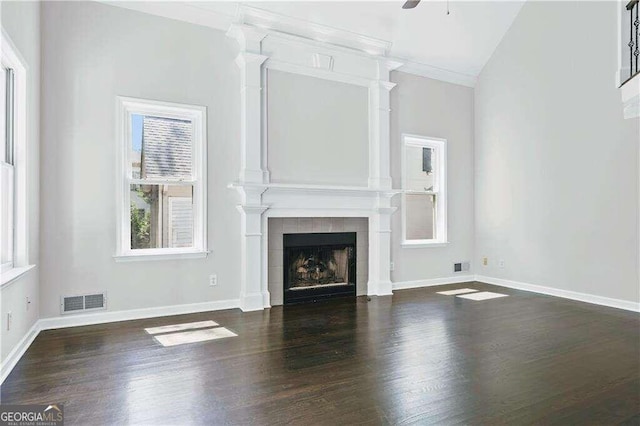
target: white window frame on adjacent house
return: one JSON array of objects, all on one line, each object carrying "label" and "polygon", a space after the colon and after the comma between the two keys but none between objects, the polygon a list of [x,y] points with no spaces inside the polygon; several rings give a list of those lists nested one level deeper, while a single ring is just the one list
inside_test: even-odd
[{"label": "white window frame on adjacent house", "polygon": [[[445,139],[406,134],[402,134],[402,141],[401,155],[402,187],[402,247],[408,248],[436,247],[448,245],[447,228],[447,140]],[[435,195],[436,199],[436,205],[434,223],[434,228],[435,238],[431,239],[407,239],[407,194],[414,194]],[[419,191],[407,189],[407,168],[406,164],[407,146],[427,148],[431,148],[435,155],[436,160],[434,170],[434,185],[432,191]]]},{"label": "white window frame on adjacent house", "polygon": [[[10,224],[12,222],[13,234],[10,246],[11,254],[11,260],[1,266],[1,285],[9,284],[35,266],[29,264],[28,251],[28,229],[27,158],[27,87],[28,69],[26,63],[4,30],[2,28],[0,44],[0,73],[9,68],[13,71],[13,115],[12,119],[13,135],[13,144],[12,161],[6,163],[2,160],[3,175],[13,178],[7,182],[2,182],[2,191],[7,191],[12,203]],[[5,105],[2,109],[3,119],[7,118]],[[7,230],[2,230],[1,238],[5,238],[4,234]],[[1,102],[5,102],[6,98],[3,94]],[[4,132],[0,137],[7,138]],[[4,95],[6,87],[1,91]]]},{"label": "white window frame on adjacent house", "polygon": [[[117,187],[116,195],[117,217],[117,245],[115,259],[119,261],[142,260],[153,260],[207,257],[207,210],[206,187],[207,181],[206,166],[207,150],[206,107],[125,97],[117,97],[116,129],[117,157],[116,165]],[[131,249],[130,184],[143,184],[184,184],[193,185],[193,247],[185,248],[163,248]],[[152,116],[191,121],[193,127],[192,140],[192,178],[176,180],[145,180],[133,178],[130,154],[132,150],[132,115]]]}]

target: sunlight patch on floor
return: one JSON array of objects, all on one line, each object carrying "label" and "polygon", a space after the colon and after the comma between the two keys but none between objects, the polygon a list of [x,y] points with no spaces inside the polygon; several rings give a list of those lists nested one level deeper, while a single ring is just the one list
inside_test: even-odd
[{"label": "sunlight patch on floor", "polygon": [[467,293],[475,292],[478,290],[468,288],[464,288],[462,289],[458,289],[445,291],[437,292],[437,294],[446,295],[455,295]]},{"label": "sunlight patch on floor", "polygon": [[467,294],[456,296],[458,297],[476,301],[480,301],[485,300],[497,298],[508,297],[508,295],[504,294],[489,292],[479,292],[475,293]]},{"label": "sunlight patch on floor", "polygon": [[186,330],[195,329],[214,327],[219,326],[216,322],[209,320],[208,321],[204,321],[187,323],[170,325],[149,328],[145,328],[145,331],[149,334],[155,334],[175,332]]},{"label": "sunlight patch on floor", "polygon": [[166,347],[170,346],[214,340],[231,337],[235,337],[238,335],[224,327],[219,327],[215,328],[203,329],[201,330],[187,331],[157,335],[153,336],[156,341]]}]

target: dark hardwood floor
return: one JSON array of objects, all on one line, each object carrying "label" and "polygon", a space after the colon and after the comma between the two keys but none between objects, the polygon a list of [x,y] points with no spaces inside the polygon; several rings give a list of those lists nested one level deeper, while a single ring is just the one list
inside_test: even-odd
[{"label": "dark hardwood floor", "polygon": [[[395,292],[393,297],[324,302],[249,313],[232,310],[132,321],[42,332],[4,383],[0,392],[3,404],[64,402],[66,425],[130,424],[153,425],[218,424],[298,424],[303,425],[326,424],[473,424],[550,424],[573,425],[640,424],[640,315],[629,312],[476,283],[463,285],[503,293],[511,297],[476,302],[434,293],[464,286],[460,284]],[[143,328],[210,319],[238,333],[238,337],[172,347],[161,347]]]}]

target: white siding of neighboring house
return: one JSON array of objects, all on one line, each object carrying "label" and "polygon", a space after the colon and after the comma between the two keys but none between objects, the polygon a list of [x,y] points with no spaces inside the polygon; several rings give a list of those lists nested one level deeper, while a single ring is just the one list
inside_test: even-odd
[{"label": "white siding of neighboring house", "polygon": [[169,247],[191,247],[193,244],[193,218],[192,199],[185,197],[169,197]]}]

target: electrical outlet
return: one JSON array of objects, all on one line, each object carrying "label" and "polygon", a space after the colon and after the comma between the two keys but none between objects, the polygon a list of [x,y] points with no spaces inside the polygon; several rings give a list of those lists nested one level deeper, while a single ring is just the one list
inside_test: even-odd
[{"label": "electrical outlet", "polygon": [[217,284],[217,275],[215,274],[211,274],[209,278],[209,286],[216,286]]},{"label": "electrical outlet", "polygon": [[11,330],[12,322],[12,312],[8,312],[7,315],[7,331],[9,331]]},{"label": "electrical outlet", "polygon": [[505,266],[505,261],[502,259],[500,259],[498,263],[499,268],[504,268]]},{"label": "electrical outlet", "polygon": [[487,257],[483,257],[483,261],[482,259],[483,266],[487,266],[488,264],[488,259]]},{"label": "electrical outlet", "polygon": [[394,262],[390,262],[390,271],[394,271],[395,267],[395,266]]}]

